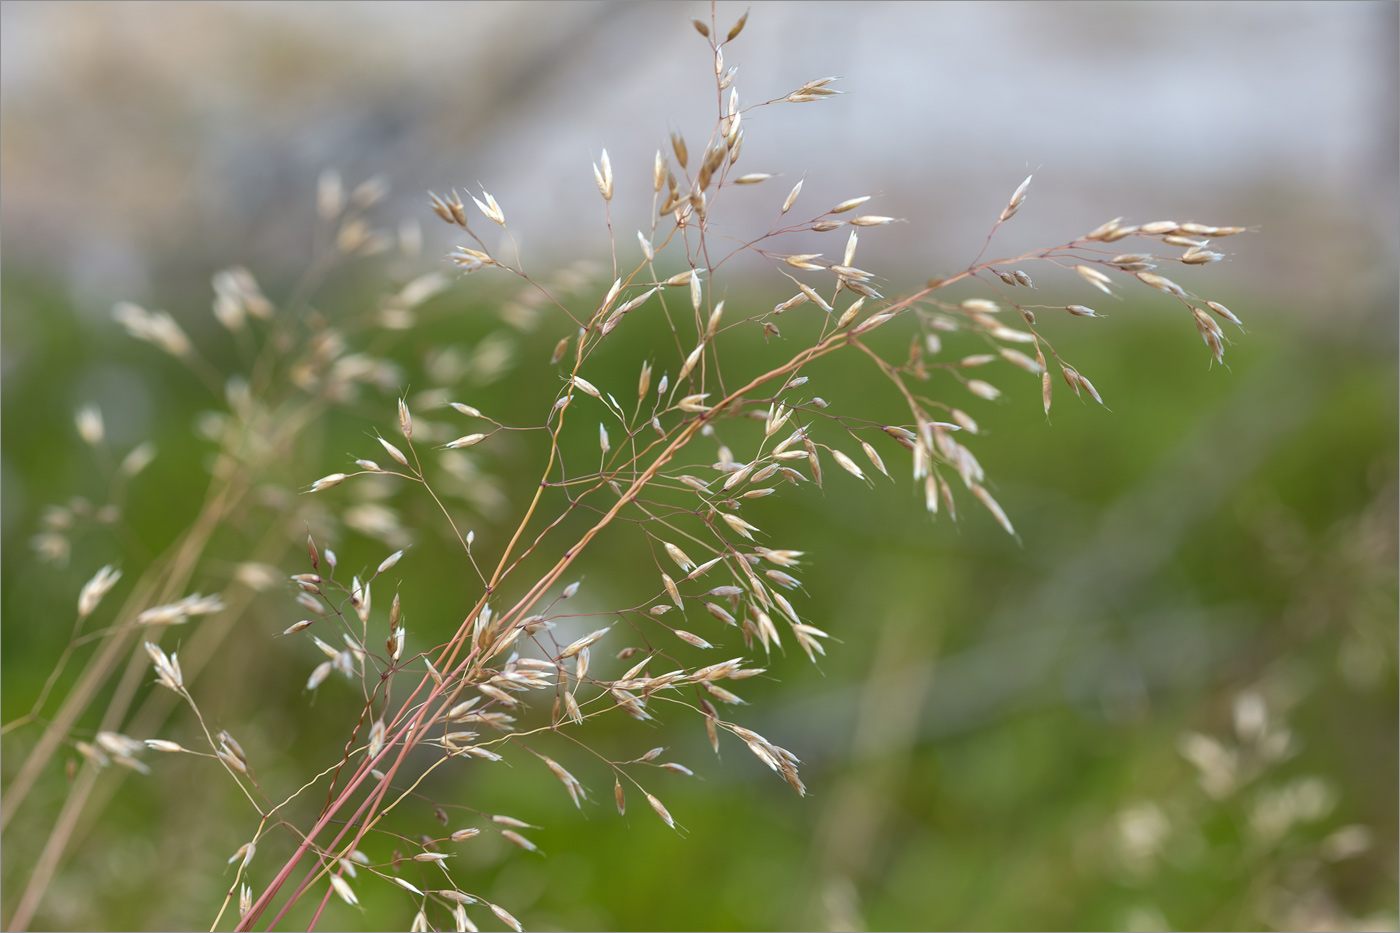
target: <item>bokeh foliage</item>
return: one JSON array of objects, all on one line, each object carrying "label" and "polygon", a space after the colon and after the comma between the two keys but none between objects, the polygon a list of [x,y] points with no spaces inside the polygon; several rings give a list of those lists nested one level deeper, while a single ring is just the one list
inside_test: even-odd
[{"label": "bokeh foliage", "polygon": [[[636,798],[623,819],[612,809],[606,772],[562,744],[550,752],[576,769],[593,799],[578,814],[550,774],[525,762],[444,772],[423,789],[461,826],[465,806],[530,820],[545,857],[515,851],[490,834],[457,846],[453,869],[536,928],[743,929],[861,926],[873,929],[1243,928],[1395,923],[1397,859],[1396,493],[1397,387],[1392,308],[1357,315],[1350,329],[1308,323],[1243,296],[1219,296],[1250,326],[1217,368],[1173,303],[1136,297],[1112,307],[1109,320],[1051,323],[1056,346],[1099,386],[1111,410],[1075,401],[1061,387],[1048,425],[1033,377],[1005,375],[1006,397],[990,404],[934,382],[983,425],[975,449],[1020,534],[1016,542],[969,500],[959,522],[929,520],[893,443],[881,448],[896,478],[868,489],[832,468],[823,489],[804,488],[745,507],[773,545],[807,551],[799,609],[839,640],[815,667],[793,651],[741,691],[750,704],[732,716],[802,756],[810,797],[800,800],[733,742],[715,762],[697,721],[642,725],[618,716],[588,725],[592,742],[618,757],[663,744],[698,776],[659,775],[651,782],[686,832],[673,834]],[[197,509],[209,447],[192,428],[216,400],[169,359],[77,314],[53,281],[5,268],[3,338],[9,354],[3,403],[6,488],[2,576],[4,721],[25,713],[66,642],[77,590],[99,564],[118,560],[132,577]],[[174,928],[204,926],[232,871],[223,862],[252,831],[252,813],[209,763],[154,757],[152,777],[128,776],[65,863],[39,924],[54,928]],[[298,617],[288,589],[258,598],[197,690],[207,714],[259,755],[264,781],[286,786],[339,755],[350,694],[336,681],[314,696],[302,690],[315,653],[274,636]],[[432,301],[418,326],[379,346],[419,380],[425,360],[451,346],[510,345],[513,364],[488,381],[464,375],[454,394],[507,423],[539,424],[559,385],[547,359],[563,328],[546,320],[523,332],[501,322],[502,291],[482,273]],[[113,379],[143,401],[160,457],[135,482],[120,531],[77,535],[68,567],[42,564],[29,549],[44,504],[103,497],[100,469],[72,429],[72,410]],[[446,638],[475,594],[427,501],[410,493],[395,498],[419,539],[399,567],[411,638]],[[1234,743],[1233,707],[1244,690],[1264,697],[1272,724],[1288,723],[1296,752],[1221,800],[1207,794],[1178,746],[1187,731]],[[369,395],[318,423],[270,479],[294,489],[376,451],[371,431],[394,431],[393,397]],[[472,452],[505,506],[459,506],[487,554],[537,482],[539,444],[522,434]],[[577,567],[583,607],[635,605],[654,593],[656,572],[642,542],[614,533]],[[4,897],[11,904],[64,791],[63,767],[56,763],[5,840]],[[845,412],[891,412],[887,386],[854,353],[813,367],[809,388]],[[666,362],[664,329],[621,327],[598,365],[608,389],[629,391],[642,358]],[[362,884],[363,918],[334,902],[324,925],[393,928],[412,915],[403,891]],[[1317,776],[1330,803],[1272,836],[1258,828],[1264,799]],[[239,357],[220,330],[201,321],[200,277],[190,275],[168,300],[214,362],[236,370]],[[334,280],[315,304],[330,317],[363,308],[385,273],[369,267]],[[216,590],[250,546],[237,522],[219,537],[199,581]],[[332,542],[345,568],[374,567],[387,547],[348,531]],[[753,336],[729,349],[739,370],[775,353]],[[1368,827],[1366,850],[1337,860],[1337,829]],[[34,734],[32,726],[5,737],[6,781]],[[400,817],[404,833],[437,830],[428,802]],[[190,721],[178,715],[160,736],[194,741]],[[305,570],[298,544],[289,539],[284,570]]]}]

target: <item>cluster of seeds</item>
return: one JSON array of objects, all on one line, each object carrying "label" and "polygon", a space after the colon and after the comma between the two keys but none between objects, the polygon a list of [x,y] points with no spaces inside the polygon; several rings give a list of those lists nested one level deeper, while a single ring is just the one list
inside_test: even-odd
[{"label": "cluster of seeds", "polygon": [[[472,231],[479,213],[515,241],[495,196],[429,195],[432,212],[469,238],[446,256],[455,272],[514,275],[523,288],[501,311],[504,321],[526,330],[552,309],[568,321],[550,359],[560,381],[538,424],[508,425],[455,398],[454,387],[468,369],[483,383],[509,367],[510,346],[482,340],[469,361],[444,350],[427,362],[430,388],[397,403],[397,436],[304,490],[372,487],[394,477],[438,506],[467,578],[481,585],[454,634],[410,632],[395,575],[411,536],[379,491],[341,509],[342,524],[396,548],[373,569],[337,576],[338,558],[306,536],[308,569],[290,577],[299,619],[284,630],[315,648],[304,681],[308,694],[333,694],[342,679],[360,686],[343,756],[315,780],[327,782],[325,802],[295,834],[295,852],[256,896],[248,875],[263,835],[286,822],[277,805],[236,738],[205,723],[177,657],[157,645],[160,631],[227,610],[230,600],[173,587],[130,612],[116,631],[141,634],[158,683],[192,708],[209,750],[104,729],[71,744],[84,761],[148,772],[144,751],[209,756],[235,780],[263,822],[233,856],[240,929],[250,928],[285,891],[273,925],[312,886],[353,906],[360,874],[383,878],[416,900],[412,930],[429,930],[440,913],[459,930],[476,929],[465,908],[479,904],[516,931],[517,918],[454,880],[448,849],[488,831],[530,853],[539,851],[528,822],[455,804],[432,803],[442,833],[428,835],[389,821],[422,799],[426,773],[523,757],[548,771],[578,808],[590,802],[588,784],[545,751],[545,743],[614,711],[653,724],[675,713],[696,718],[716,754],[726,733],[802,794],[798,756],[719,712],[743,707],[740,682],[764,673],[788,637],[815,664],[829,635],[798,610],[802,551],[771,542],[748,504],[805,483],[823,487],[831,464],[864,485],[891,474],[885,458],[904,455],[928,513],[956,516],[959,496],[971,495],[1009,535],[1016,533],[970,443],[981,427],[964,408],[1001,397],[994,375],[1004,364],[1038,379],[1048,417],[1056,368],[1073,393],[1104,402],[1092,382],[1052,347],[1036,312],[1103,317],[1088,305],[1021,301],[1060,273],[1112,296],[1119,281],[1135,281],[1183,303],[1217,362],[1227,341],[1218,320],[1241,326],[1226,306],[1197,296],[1158,271],[1163,264],[1206,265],[1225,258],[1211,244],[1245,229],[1163,221],[1127,226],[1119,218],[1065,244],[973,264],[900,297],[885,298],[882,276],[855,262],[862,236],[877,241],[898,218],[865,211],[866,194],[804,217],[800,180],[781,198],[768,231],[743,241],[711,230],[712,219],[730,198],[762,198],[776,172],[739,172],[744,137],[757,107],[832,99],[834,77],[815,78],[780,96],[746,106],[723,50],[744,28],[746,13],[721,38],[715,23],[695,22],[712,51],[718,117],[705,143],[692,149],[677,130],[645,169],[654,198],[633,246],[615,249],[607,288],[578,266],[538,281]],[[297,346],[276,364],[315,414],[367,387],[397,392],[406,379],[387,358],[352,351],[348,333],[315,314],[303,345],[287,339],[290,325],[245,268],[215,274],[213,315],[238,340],[261,333],[278,352]],[[133,337],[158,347],[201,375],[229,408],[201,417],[200,433],[220,443],[225,465],[264,466],[297,424],[267,389],[267,373],[220,379],[171,315],[123,302],[112,313]],[[494,490],[481,469],[509,431],[546,432],[551,447],[533,499],[499,551],[486,556],[442,501],[454,484],[484,515]],[[625,521],[641,531],[656,563],[653,585],[632,604],[598,613],[565,574],[603,530]],[[327,172],[317,194],[326,247],[341,258],[380,254],[396,239],[368,219],[388,188],[374,178],[347,192],[338,174]],[[838,412],[814,390],[812,363],[838,351],[863,355],[909,412],[897,425]],[[647,316],[665,320],[675,345],[640,363],[634,398],[594,356],[601,343]],[[593,753],[612,780],[615,805],[624,813],[630,787],[669,828],[680,825],[644,781],[693,771],[656,747],[623,761]],[[742,251],[764,259],[790,296],[771,307],[745,308],[716,282],[727,261]],[[365,320],[385,333],[416,327],[420,308],[453,281],[433,271],[391,289]],[[35,548],[60,561],[79,519],[114,520],[121,508],[76,501],[51,511]],[[89,618],[122,575],[109,564],[78,595],[78,627]],[[751,335],[777,353],[755,372],[742,372],[728,348]],[[611,231],[617,178],[606,149],[591,169]],[[248,560],[232,576],[251,591],[286,584],[269,564]],[[100,409],[85,407],[74,422],[84,442],[101,449],[105,435]],[[840,231],[846,241],[825,252],[794,251],[784,239]],[[805,315],[817,336],[793,350],[779,328]],[[1024,208],[1032,178],[1025,178],[1000,212],[990,234]],[[155,453],[143,444],[121,460],[119,477],[134,478]],[[893,359],[881,348],[902,326],[909,350]],[[989,288],[992,297],[945,297],[961,282]],[[422,239],[415,227],[403,226],[396,241],[411,256]],[[556,555],[546,571],[524,580],[526,558]],[[569,516],[587,516],[587,531],[561,542]],[[742,641],[728,660],[706,663],[703,653]],[[1211,749],[1195,739],[1191,758],[1206,771]],[[565,492],[560,514],[546,515],[545,495]],[[299,882],[291,872],[307,854],[317,867]],[[454,810],[475,813],[475,824],[451,829]],[[1111,245],[1131,237],[1148,244],[1133,253]],[[386,611],[371,591],[395,587]],[[439,422],[415,416],[442,410]]]}]

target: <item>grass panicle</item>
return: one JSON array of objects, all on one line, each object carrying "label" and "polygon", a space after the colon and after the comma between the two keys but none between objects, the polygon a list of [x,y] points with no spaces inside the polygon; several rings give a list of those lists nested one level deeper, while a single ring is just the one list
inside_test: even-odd
[{"label": "grass panicle", "polygon": [[[370,315],[347,321],[311,309],[310,299],[337,268],[396,250],[411,257],[422,238],[413,226],[383,227],[375,215],[388,183],[377,177],[348,190],[338,171],[324,172],[317,187],[317,246],[305,280],[287,297],[266,295],[249,269],[231,267],[213,276],[213,317],[249,355],[246,371],[222,373],[170,314],[122,302],[111,313],[126,332],[187,366],[221,404],[199,422],[201,434],[216,445],[205,503],[181,536],[143,570],[107,564],[78,593],[72,645],[99,644],[61,697],[51,703],[52,677],[31,713],[4,727],[38,732],[4,794],[5,823],[24,805],[48,763],[72,749],[83,761],[8,924],[24,929],[52,884],[79,815],[103,806],[97,775],[116,766],[144,774],[164,764],[142,754],[196,755],[238,788],[248,807],[249,836],[228,858],[227,897],[209,913],[212,928],[275,928],[301,903],[311,904],[313,926],[333,898],[353,908],[367,885],[393,884],[412,929],[472,929],[487,918],[521,930],[508,907],[490,902],[451,857],[483,833],[538,854],[526,821],[434,800],[442,827],[427,835],[402,811],[428,794],[429,775],[511,764],[548,773],[575,808],[598,806],[586,775],[611,777],[618,814],[638,795],[669,829],[686,830],[654,791],[660,772],[689,777],[694,763],[661,760],[662,747],[620,761],[588,745],[589,721],[611,715],[704,731],[714,752],[737,741],[800,795],[806,792],[797,755],[745,725],[744,681],[779,667],[789,644],[815,663],[829,650],[828,621],[802,595],[803,543],[772,538],[748,503],[807,485],[845,496],[905,473],[931,516],[955,518],[971,503],[1012,536],[1017,532],[974,448],[982,427],[964,408],[999,398],[1008,381],[1036,379],[1046,416],[1064,393],[1105,404],[1094,383],[1049,340],[1046,322],[1104,316],[1081,293],[1147,288],[1179,307],[1219,363],[1238,317],[1171,278],[1223,258],[1210,245],[1245,228],[1118,218],[1056,245],[988,260],[995,233],[1033,205],[1031,176],[1014,186],[973,263],[899,294],[881,271],[880,243],[900,234],[897,210],[863,194],[813,209],[802,182],[774,193],[779,166],[747,164],[741,149],[768,107],[819,103],[841,93],[830,76],[751,96],[724,58],[749,15],[731,24],[694,22],[711,51],[717,118],[705,137],[673,131],[644,168],[599,154],[591,165],[606,228],[624,228],[614,196],[625,188],[652,192],[637,234],[614,235],[608,261],[537,276],[521,256],[509,199],[484,191],[429,194],[426,207],[458,237],[440,270],[425,271],[388,291]],[[336,706],[345,727],[339,760],[310,762],[292,786],[259,746],[244,747],[205,713],[209,677],[258,592],[289,589],[271,652],[307,647],[303,700]],[[379,348],[419,325],[425,304],[447,289],[495,289],[516,288],[501,317],[559,334],[551,360],[525,360],[517,379],[558,379],[554,399],[527,424],[495,419],[459,390],[468,362],[445,351],[428,360],[418,385]],[[368,395],[385,414],[340,467],[280,497],[261,546],[231,568],[208,558],[217,530],[244,519],[309,426]],[[656,566],[649,589],[628,605],[602,607],[574,566],[615,525],[642,537]],[[424,599],[400,583],[417,547],[452,547],[467,596],[454,631],[437,631],[417,612]],[[837,353],[861,358],[904,412],[893,424],[812,393],[816,363]],[[144,443],[123,455],[111,503],[55,506],[33,545],[50,560],[65,560],[77,528],[122,507],[122,491],[157,454]],[[546,441],[535,494],[508,518],[479,457],[526,434]],[[668,342],[622,370],[604,352],[645,321],[663,322]],[[1194,735],[1185,751],[1210,789],[1239,778],[1216,740]],[[727,283],[739,256],[759,258],[784,297],[772,306]],[[383,543],[382,560],[347,574],[328,545],[351,531]],[[737,235],[720,220],[733,201],[773,203],[770,227]],[[470,362],[478,384],[515,367],[515,346],[483,341]],[[432,505],[439,529],[408,527],[385,482]],[[461,522],[461,499],[509,529],[484,548]],[[85,404],[75,419],[82,441],[107,454],[101,408]],[[193,716],[203,749],[159,736],[179,705]],[[1241,736],[1264,757],[1271,734],[1245,711]],[[1154,816],[1128,813],[1128,838],[1150,833]]]}]

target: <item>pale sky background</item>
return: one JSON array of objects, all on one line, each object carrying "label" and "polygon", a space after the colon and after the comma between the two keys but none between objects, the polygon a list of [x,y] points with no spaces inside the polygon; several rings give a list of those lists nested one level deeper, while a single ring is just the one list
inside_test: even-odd
[{"label": "pale sky background", "polygon": [[[422,217],[430,260],[452,242],[425,207],[424,191],[483,186],[497,197],[536,262],[598,256],[606,233],[590,164],[606,146],[617,174],[614,222],[626,249],[649,218],[651,159],[672,127],[701,147],[715,112],[710,53],[686,20],[709,15],[709,4],[680,2],[460,3],[3,3],[0,108],[5,258],[56,267],[97,316],[119,298],[163,301],[153,266],[195,259],[212,267],[242,261],[265,275],[294,274],[306,257],[316,174],[336,164],[352,182],[382,171],[395,185],[386,218]],[[784,174],[731,200],[734,228],[765,228],[793,181],[805,176],[804,206],[874,193],[871,209],[909,220],[863,237],[861,256],[896,287],[967,264],[1012,189],[1034,169],[1030,200],[998,243],[1008,250],[1061,242],[1115,216],[1258,226],[1258,235],[1221,243],[1231,260],[1192,274],[1212,277],[1224,295],[1249,289],[1330,315],[1395,294],[1397,244],[1397,5],[1387,2],[1173,3],[758,3],[727,55],[743,105],[781,96],[811,78],[836,74],[846,95],[816,103],[765,107],[747,116],[743,169]],[[746,7],[722,1],[716,18],[724,30]]]}]

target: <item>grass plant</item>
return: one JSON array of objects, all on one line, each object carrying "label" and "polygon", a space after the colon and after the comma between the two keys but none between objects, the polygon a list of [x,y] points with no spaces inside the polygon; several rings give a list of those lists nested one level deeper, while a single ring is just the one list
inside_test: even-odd
[{"label": "grass plant", "polygon": [[[193,756],[247,800],[248,827],[225,898],[209,910],[210,929],[317,925],[333,898],[354,905],[367,885],[395,886],[412,929],[474,929],[478,921],[523,928],[508,904],[493,904],[452,857],[485,832],[532,853],[532,823],[433,795],[439,776],[507,765],[548,772],[574,805],[643,809],[679,832],[686,818],[663,803],[655,777],[692,772],[656,746],[622,758],[589,744],[591,720],[619,716],[650,724],[648,735],[703,727],[713,749],[746,748],[799,795],[806,792],[796,754],[745,724],[743,682],[781,666],[787,647],[819,663],[830,638],[822,607],[803,604],[800,574],[810,560],[801,541],[771,540],[754,514],[756,501],[804,485],[859,496],[859,486],[909,474],[927,514],[1014,527],[974,449],[981,427],[965,408],[998,397],[1006,380],[1036,380],[1047,418],[1057,397],[1105,402],[1092,381],[1047,338],[1059,318],[1101,318],[1088,299],[1146,287],[1177,307],[1219,363],[1237,316],[1169,277],[1223,258],[1213,245],[1245,228],[1190,222],[1113,220],[1059,244],[995,259],[994,236],[1027,205],[1032,179],[1013,181],[977,257],[963,269],[899,292],[879,270],[881,238],[899,235],[898,211],[859,193],[834,205],[811,205],[770,166],[747,166],[742,146],[769,106],[814,106],[840,92],[830,76],[750,99],[725,55],[747,18],[694,23],[712,53],[715,121],[704,136],[673,131],[649,168],[613,166],[605,150],[591,168],[611,246],[602,283],[571,268],[537,275],[516,245],[511,208],[485,191],[431,195],[429,207],[460,238],[444,268],[407,278],[357,318],[317,310],[319,288],[347,265],[398,251],[411,257],[421,239],[411,225],[394,232],[375,218],[386,187],[375,179],[348,190],[335,171],[321,177],[315,251],[304,281],[283,298],[266,295],[250,270],[232,267],[214,276],[213,311],[229,346],[202,349],[173,316],[123,302],[112,313],[129,334],[182,363],[221,405],[200,419],[200,433],[215,444],[202,506],[160,555],[99,568],[77,596],[72,638],[32,710],[3,727],[24,760],[4,789],[4,825],[23,812],[54,762],[68,760],[72,778],[6,925],[28,927],[77,835],[116,793],[113,770],[147,773],[170,756]],[[310,642],[317,660],[305,669],[305,698],[333,708],[343,751],[333,760],[270,766],[208,713],[222,656],[261,601],[286,586],[284,635],[257,650],[279,653]],[[560,334],[552,358],[514,364],[509,342],[478,344],[473,373],[558,384],[551,404],[521,423],[462,392],[467,363],[443,352],[409,375],[383,349],[419,326],[423,306],[448,289],[495,289],[512,277],[520,287],[501,314]],[[109,502],[55,507],[34,546],[52,561],[66,560],[78,529],[119,525],[125,495],[157,455],[150,443],[117,455],[107,448],[100,402],[78,411],[75,426],[111,479]],[[384,416],[340,470],[320,477],[303,471],[297,446],[335,411],[361,412],[367,394]],[[810,391],[810,372],[835,353],[862,358],[899,413],[855,411]],[[461,604],[447,630],[415,615],[423,600],[402,573],[420,548],[451,548],[457,575],[435,583]],[[652,587],[603,605],[574,564],[598,549],[650,563]],[[533,497],[519,508],[500,501],[479,455],[510,446],[539,453]],[[354,532],[385,543],[382,561],[346,571],[335,554],[336,537]],[[612,211],[615,186],[649,186],[653,207],[638,229]],[[769,228],[737,231],[723,221],[731,201],[772,201]],[[790,297],[770,307],[733,268],[755,259]],[[661,335],[643,359],[619,360],[609,349],[632,327]],[[162,737],[177,707],[190,712],[199,742]],[[236,562],[214,557],[230,528],[255,544]],[[485,547],[464,515],[500,515]],[[1210,775],[1215,754],[1199,736],[1186,754]],[[1237,712],[1250,741],[1267,742],[1252,707]],[[439,817],[432,833],[406,812],[426,805]],[[323,695],[335,679],[354,684],[353,701]],[[1155,818],[1144,810],[1123,817],[1140,830]],[[436,513],[426,528],[404,518]]]}]

